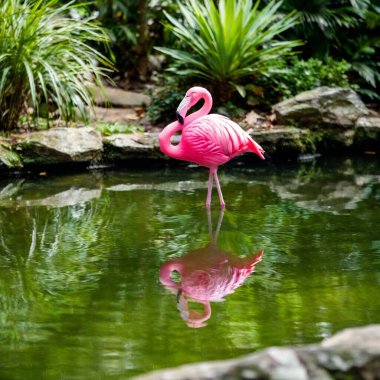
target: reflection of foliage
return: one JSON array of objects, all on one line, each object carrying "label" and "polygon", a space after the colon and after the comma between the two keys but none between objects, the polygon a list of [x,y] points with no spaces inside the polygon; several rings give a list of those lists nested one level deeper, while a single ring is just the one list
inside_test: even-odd
[{"label": "reflection of foliage", "polygon": [[[210,241],[204,204],[208,174],[198,169],[185,171],[190,181],[204,180],[204,187],[179,191],[163,184],[183,179],[184,170],[105,172],[96,186],[102,190],[102,198],[60,208],[35,206],[6,208],[6,199],[20,199],[25,206],[29,198],[40,199],[56,190],[61,194],[65,187],[91,187],[95,176],[70,176],[65,180],[49,178],[36,182],[26,180],[0,190],[2,205],[0,209],[0,333],[2,340],[0,377],[6,378],[24,373],[33,360],[35,371],[29,378],[42,378],[42,371],[49,378],[75,378],[85,374],[95,378],[100,372],[106,377],[129,377],[137,373],[192,361],[231,357],[273,344],[295,344],[315,341],[353,323],[371,323],[377,320],[380,306],[377,298],[380,268],[378,231],[372,227],[380,223],[377,208],[380,197],[378,164],[335,160],[327,165],[306,163],[293,168],[282,166],[273,168],[225,169],[220,174],[227,205],[218,241],[219,248],[243,257],[262,248],[265,254],[253,275],[224,302],[213,304],[213,316],[207,328],[200,333],[184,328],[175,305],[175,297],[159,285],[158,274],[161,263],[207,245]],[[341,211],[338,188],[343,184],[350,190],[356,208]],[[297,206],[299,194],[317,203],[329,199],[331,209],[321,210]],[[116,191],[118,185],[125,183],[159,185],[156,190]],[[212,207],[214,229],[219,215],[219,207]]]},{"label": "reflection of foliage", "polygon": [[[74,307],[83,303],[83,299],[89,291],[94,290],[104,268],[105,253],[97,244],[108,223],[105,212],[107,203],[98,204],[94,201],[89,203],[63,208],[42,209],[37,207],[28,208],[24,207],[17,210],[7,209],[0,209],[0,226],[1,244],[0,267],[13,266],[13,271],[5,271],[1,270],[0,289],[1,314],[4,322],[1,332],[6,336],[14,332],[18,339],[33,339],[33,332],[29,338],[27,331],[23,331],[22,324],[5,322],[12,315],[28,315],[34,307],[47,301],[51,302],[52,311],[59,304]],[[13,214],[11,219],[8,214]]]}]

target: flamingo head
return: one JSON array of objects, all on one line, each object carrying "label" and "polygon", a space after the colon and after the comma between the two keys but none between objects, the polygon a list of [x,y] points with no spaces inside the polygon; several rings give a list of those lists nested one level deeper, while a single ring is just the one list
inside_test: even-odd
[{"label": "flamingo head", "polygon": [[184,125],[184,120],[189,109],[197,103],[200,99],[208,97],[210,99],[212,99],[209,91],[202,87],[192,87],[187,91],[185,96],[179,105],[176,112],[177,118],[180,124]]}]

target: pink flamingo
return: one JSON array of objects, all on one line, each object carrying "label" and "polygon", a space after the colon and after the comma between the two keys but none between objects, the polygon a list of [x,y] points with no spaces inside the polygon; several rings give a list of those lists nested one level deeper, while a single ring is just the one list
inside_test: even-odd
[{"label": "pink flamingo", "polygon": [[[165,127],[159,136],[159,143],[161,151],[165,154],[176,159],[192,162],[206,167],[210,169],[209,176],[208,191],[206,201],[206,206],[210,208],[213,182],[214,178],[219,196],[221,208],[224,208],[225,204],[217,174],[217,167],[227,162],[237,155],[250,151],[256,153],[260,158],[264,159],[262,147],[258,144],[237,124],[228,118],[218,114],[208,114],[212,107],[212,97],[209,91],[201,87],[194,87],[188,90],[184,98],[177,109],[177,116],[178,120]],[[172,145],[170,139],[178,131],[183,131],[179,145]],[[187,115],[188,110],[202,99],[204,99],[204,105],[197,111]]]},{"label": "pink flamingo", "polygon": [[[160,270],[160,281],[166,288],[177,295],[177,306],[180,312],[181,316],[187,323],[189,327],[197,328],[206,326],[205,322],[211,317],[211,307],[210,302],[220,302],[224,301],[224,297],[234,292],[236,288],[240,287],[251,273],[254,271],[255,265],[262,260],[263,250],[243,258],[238,257],[233,254],[219,250],[216,245],[219,232],[223,217],[223,211],[221,211],[215,235],[213,236],[210,213],[208,213],[208,221],[210,234],[211,244],[203,248],[192,251],[179,258],[168,261],[162,264]],[[188,303],[188,298],[192,301],[203,305],[203,312],[191,310]],[[174,281],[170,275],[175,271],[180,274],[180,282]]]}]

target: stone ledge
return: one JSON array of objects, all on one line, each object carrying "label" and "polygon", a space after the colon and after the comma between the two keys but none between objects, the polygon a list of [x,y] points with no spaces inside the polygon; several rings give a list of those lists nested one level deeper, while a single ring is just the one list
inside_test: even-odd
[{"label": "stone ledge", "polygon": [[13,149],[18,152],[24,165],[35,165],[60,164],[78,162],[88,162],[100,158],[103,148],[101,135],[91,127],[71,128],[62,128],[53,128],[49,130],[14,136],[16,141],[12,144]]},{"label": "stone ledge", "polygon": [[135,377],[134,380],[225,380],[246,379],[259,380],[263,379],[272,380],[317,380],[350,379],[376,380],[380,379],[380,325],[371,325],[364,327],[347,329],[317,345],[310,345],[299,347],[273,347],[236,359],[206,362],[186,365],[171,369],[166,369]]},{"label": "stone ledge", "polygon": [[338,88],[320,87],[309,91],[302,92],[296,96],[283,101],[273,106],[278,122],[284,124],[296,124],[302,127],[311,128],[315,128],[319,126],[323,126],[339,128],[354,128],[356,122],[360,117],[368,115],[369,111],[358,95],[352,89],[346,88]]}]

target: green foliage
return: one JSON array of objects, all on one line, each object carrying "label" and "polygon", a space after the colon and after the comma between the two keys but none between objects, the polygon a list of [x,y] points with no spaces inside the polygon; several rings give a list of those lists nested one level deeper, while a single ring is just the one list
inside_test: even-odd
[{"label": "green foliage", "polygon": [[150,92],[152,99],[151,103],[147,109],[147,114],[150,121],[155,124],[166,123],[175,118],[175,109],[182,99],[188,86],[181,76],[167,75],[158,76],[155,80],[159,86],[154,90]]},{"label": "green foliage", "polygon": [[108,136],[113,134],[122,133],[130,133],[141,132],[143,131],[141,127],[142,126],[127,124],[112,123],[102,122],[98,122],[96,125],[96,130],[100,132],[103,135]]},{"label": "green foliage", "polygon": [[65,5],[58,6],[58,0],[4,0],[0,7],[0,124],[3,129],[11,129],[16,127],[20,114],[29,106],[33,107],[35,115],[38,115],[39,104],[49,104],[54,108],[58,108],[59,115],[66,121],[76,118],[77,112],[84,118],[88,117],[86,106],[92,104],[91,94],[86,84],[86,79],[90,74],[98,85],[108,69],[99,65],[111,67],[111,62],[90,45],[90,43],[107,43],[107,36],[99,26],[89,19],[71,19],[67,14],[76,7],[71,1]]},{"label": "green foliage", "polygon": [[286,41],[278,39],[279,34],[295,25],[295,17],[291,14],[279,18],[276,13],[282,3],[272,1],[260,11],[258,2],[252,7],[252,0],[220,0],[217,7],[212,0],[205,0],[201,2],[191,0],[185,3],[179,3],[179,7],[183,20],[165,13],[169,21],[168,27],[181,43],[181,48],[177,49],[164,47],[156,48],[161,52],[173,58],[175,64],[169,69],[180,75],[200,78],[206,82],[215,84],[221,95],[228,99],[232,85],[242,95],[244,95],[244,88],[240,85],[243,78],[250,77],[255,74],[267,73],[277,66],[279,58],[290,54],[292,48],[300,45],[299,41]]},{"label": "green foliage", "polygon": [[288,34],[289,37],[302,39],[306,42],[303,51],[305,57],[317,57],[321,58],[330,53],[334,45],[342,33],[346,33],[348,29],[357,26],[368,8],[370,0],[342,0],[338,1],[332,0],[310,0],[306,1],[300,0],[284,0],[280,9],[281,12],[287,13],[294,10],[298,23]]},{"label": "green foliage", "polygon": [[349,82],[347,73],[352,66],[344,60],[336,61],[331,58],[327,58],[325,62],[315,58],[304,60],[294,57],[288,62],[283,62],[283,66],[278,70],[266,76],[259,77],[253,84],[247,87],[251,90],[251,96],[255,97],[257,102],[263,102],[274,103],[281,100],[295,95],[303,91],[306,91],[320,86],[341,87],[353,87]]},{"label": "green foliage", "polygon": [[85,16],[90,9],[91,16],[101,23],[109,36],[112,49],[115,53],[115,63],[120,77],[128,76],[128,79],[133,80],[139,79],[145,81],[149,76],[149,62],[148,58],[153,45],[157,40],[161,41],[164,37],[164,28],[161,22],[156,21],[163,18],[163,9],[171,9],[173,5],[172,1],[142,0],[94,0],[89,3],[87,0],[74,0],[79,5],[84,4],[87,8],[80,7],[79,17]]},{"label": "green foliage", "polygon": [[305,44],[302,49],[302,57],[306,59],[311,57],[325,59],[327,55],[339,60],[343,59],[351,64],[350,80],[358,85],[358,91],[365,95],[373,98],[377,97],[380,80],[379,62],[380,58],[380,4],[378,0],[312,0],[308,1],[298,0],[284,0],[279,11],[286,13],[293,10],[299,24],[285,32],[284,37],[289,38],[298,38],[304,40]]},{"label": "green foliage", "polygon": [[380,77],[380,2],[377,7],[374,0],[365,12],[362,22],[356,28],[352,30],[343,38],[339,41],[339,45],[336,53],[343,57],[351,63],[352,69],[353,79],[360,87],[358,91],[362,94],[369,98],[375,98],[379,99]]}]

